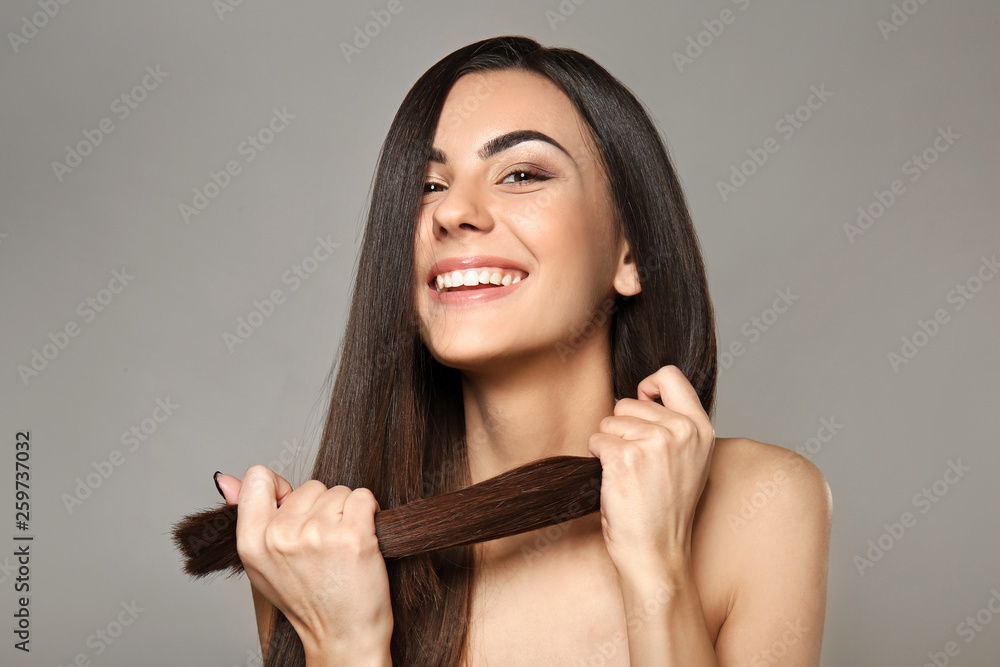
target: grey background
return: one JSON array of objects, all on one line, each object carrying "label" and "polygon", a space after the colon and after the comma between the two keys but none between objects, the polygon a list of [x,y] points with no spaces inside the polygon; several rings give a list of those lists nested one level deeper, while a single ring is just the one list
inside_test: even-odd
[{"label": "grey background", "polygon": [[[613,3],[599,0],[486,3],[401,2],[402,9],[349,63],[340,47],[389,3],[243,2],[224,14],[210,2],[69,2],[33,34],[22,22],[42,10],[36,1],[12,0],[0,6],[0,90],[0,295],[3,315],[2,414],[0,603],[3,664],[68,665],[81,653],[94,665],[253,665],[257,641],[246,580],[188,581],[169,542],[169,526],[183,514],[219,502],[210,475],[217,469],[239,475],[252,463],[271,463],[298,484],[308,468],[326,400],[323,387],[342,331],[369,186],[379,146],[402,96],[424,70],[453,49],[491,35],[519,34],[584,51],[629,85],[657,119],[682,178],[708,263],[721,348],[740,341],[746,351],[721,373],[716,422],[719,435],[740,435],[805,451],[827,476],[835,501],[823,665],[922,665],[955,640],[954,665],[1000,665],[1000,618],[968,637],[956,627],[1000,591],[997,454],[999,280],[988,281],[960,310],[947,296],[1000,250],[997,213],[998,5],[988,1],[767,2]],[[14,433],[31,431],[31,654],[12,649]],[[287,299],[232,353],[223,337],[275,288]],[[780,148],[725,202],[716,185],[771,136]],[[242,170],[188,225],[178,210],[232,159]],[[844,229],[897,178],[906,190],[853,244]],[[51,166],[107,117],[116,127],[60,181]],[[237,151],[241,142],[266,127],[276,107],[296,116],[251,163]],[[909,361],[894,369],[888,358],[940,308],[949,318]],[[907,510],[917,521],[862,575],[855,562]],[[340,246],[297,290],[281,277],[312,252],[319,236]],[[38,375],[23,381],[19,370],[72,320],[81,328]],[[133,452],[120,439],[168,398],[179,407]],[[958,461],[970,469],[924,514],[912,499]],[[90,322],[77,309],[123,269],[135,278]],[[170,73],[122,120],[111,105],[142,82],[147,65]],[[833,93],[789,139],[775,125],[808,100],[812,85]],[[913,182],[903,167],[948,128],[959,137]],[[64,502],[116,449],[124,460],[78,505]],[[142,611],[100,655],[95,635],[133,601]],[[754,341],[750,331],[783,288],[798,298]],[[673,57],[700,35],[707,47],[680,71]],[[732,21],[715,37],[704,24],[729,9]],[[820,430],[823,418],[841,425],[833,437]],[[900,29],[882,34],[895,9]],[[15,48],[9,32],[33,35]],[[780,638],[761,638],[761,651]]]}]

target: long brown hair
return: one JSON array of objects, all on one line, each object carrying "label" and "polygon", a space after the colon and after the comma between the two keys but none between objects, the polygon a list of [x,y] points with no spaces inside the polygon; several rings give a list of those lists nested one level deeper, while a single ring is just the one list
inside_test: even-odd
[{"label": "long brown hair", "polygon": [[[470,543],[533,529],[596,510],[594,488],[599,488],[600,468],[595,459],[564,457],[540,461],[470,488],[460,373],[435,361],[420,338],[413,301],[414,234],[428,157],[445,98],[456,80],[467,73],[518,70],[546,76],[568,96],[592,132],[609,186],[618,231],[629,242],[643,288],[639,295],[618,298],[609,327],[613,391],[616,397],[634,396],[638,382],[664,365],[676,364],[695,388],[707,413],[712,414],[717,372],[714,318],[700,249],[679,182],[660,135],[642,105],[626,87],[589,57],[568,48],[547,48],[525,37],[506,36],[480,41],[453,52],[431,67],[411,88],[397,112],[381,150],[346,330],[335,369],[331,401],[312,476],[326,484],[370,488],[383,510],[375,519],[388,571],[394,620],[391,649],[394,664],[458,667],[468,635],[474,565]],[[188,571],[196,575],[223,568],[239,571],[233,534],[235,507],[192,517],[176,535],[180,546],[188,546]],[[277,613],[265,665],[305,667],[302,645],[286,617]],[[502,516],[479,500],[503,497],[513,511]],[[393,541],[409,540],[407,548],[391,551]],[[524,483],[533,486],[533,495],[517,494]]]}]

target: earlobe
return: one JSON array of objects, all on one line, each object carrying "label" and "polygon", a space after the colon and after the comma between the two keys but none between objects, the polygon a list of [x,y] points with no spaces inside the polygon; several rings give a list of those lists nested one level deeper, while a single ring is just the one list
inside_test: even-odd
[{"label": "earlobe", "polygon": [[633,257],[629,246],[625,242],[621,255],[614,281],[614,288],[621,296],[633,296],[641,292],[641,285],[636,264]]}]

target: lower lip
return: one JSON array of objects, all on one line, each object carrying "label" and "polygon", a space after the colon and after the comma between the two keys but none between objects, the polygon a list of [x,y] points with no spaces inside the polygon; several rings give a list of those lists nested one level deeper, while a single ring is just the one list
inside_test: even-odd
[{"label": "lower lip", "polygon": [[524,278],[516,283],[505,286],[456,291],[440,292],[428,284],[428,290],[432,299],[438,303],[449,305],[476,305],[501,298],[509,294],[526,282],[528,278]]}]

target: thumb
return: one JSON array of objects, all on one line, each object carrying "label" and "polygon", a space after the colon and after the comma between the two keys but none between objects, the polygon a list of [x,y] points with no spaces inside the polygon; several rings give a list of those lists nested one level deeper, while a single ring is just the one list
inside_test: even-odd
[{"label": "thumb", "polygon": [[226,505],[236,505],[242,483],[240,479],[231,475],[221,473],[217,471],[214,476],[216,486],[219,492],[224,497]]}]

